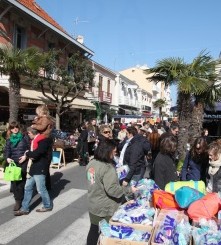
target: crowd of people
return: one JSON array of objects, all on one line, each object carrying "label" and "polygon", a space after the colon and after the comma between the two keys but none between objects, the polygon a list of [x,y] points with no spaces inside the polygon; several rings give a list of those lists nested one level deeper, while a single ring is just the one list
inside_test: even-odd
[{"label": "crowd of people", "polygon": [[[208,136],[208,129],[204,129],[201,136],[195,139],[190,147],[186,147],[186,155],[180,172],[177,169],[177,156],[179,125],[177,122],[173,122],[169,125],[164,125],[160,123],[152,124],[149,122],[145,122],[141,125],[136,123],[124,124],[119,122],[115,122],[111,125],[105,123],[98,125],[96,119],[92,118],[89,122],[84,122],[80,124],[78,130],[79,134],[77,148],[79,166],[86,166],[86,177],[88,183],[89,215],[91,224],[87,239],[87,245],[97,244],[99,234],[98,229],[98,224],[101,219],[105,219],[108,221],[120,205],[137,190],[132,184],[144,178],[149,178],[153,179],[160,189],[164,189],[167,183],[180,180],[185,181],[191,180],[198,181],[204,181],[207,192],[221,192],[221,140],[212,141]],[[8,164],[14,162],[22,168],[22,180],[18,181],[12,181],[11,188],[15,198],[14,213],[15,216],[27,215],[30,211],[29,207],[35,185],[42,199],[43,207],[35,211],[40,212],[47,212],[52,210],[53,205],[48,192],[50,188],[50,174],[49,170],[52,154],[53,140],[51,136],[51,132],[53,127],[53,121],[46,106],[39,106],[36,110],[36,117],[31,127],[26,128],[26,133],[22,133],[19,125],[16,121],[9,124],[5,149],[5,158]],[[122,180],[118,178],[116,168],[125,165],[129,168]]]},{"label": "crowd of people", "polygon": [[[190,180],[197,181],[204,181],[207,192],[221,192],[221,140],[214,141],[212,142],[208,136],[208,129],[204,129],[201,136],[195,139],[190,148],[186,147],[186,155],[180,172],[177,169],[177,158],[179,126],[178,122],[172,122],[169,127],[165,127],[159,123],[154,125],[147,122],[143,123],[143,125],[131,124],[126,125],[115,122],[113,126],[103,125],[94,132],[95,138],[93,150],[94,150],[94,157],[87,165],[86,169],[88,185],[89,210],[91,226],[87,238],[87,245],[97,244],[98,234],[98,224],[101,219],[105,219],[108,221],[120,205],[129,197],[128,192],[132,193],[136,192],[136,188],[135,183],[143,178],[152,178],[160,189],[164,190],[167,183],[178,181],[186,181]],[[122,180],[117,179],[116,169],[119,164],[128,166],[129,170]],[[147,175],[147,169],[151,172]]]}]

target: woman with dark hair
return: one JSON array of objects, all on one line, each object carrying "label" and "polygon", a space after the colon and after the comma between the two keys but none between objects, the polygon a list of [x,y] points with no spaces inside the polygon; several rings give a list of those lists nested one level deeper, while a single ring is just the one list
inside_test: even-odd
[{"label": "woman with dark hair", "polygon": [[177,139],[173,136],[169,136],[161,140],[160,147],[160,151],[157,156],[154,162],[154,179],[156,183],[160,188],[160,189],[164,190],[166,184],[172,181],[177,181],[178,179],[175,162],[175,153],[177,149]]},{"label": "woman with dark hair", "polygon": [[15,200],[14,211],[16,211],[20,209],[22,200],[23,200],[24,196],[24,188],[26,180],[27,161],[21,161],[20,159],[24,154],[30,147],[30,142],[28,136],[25,136],[21,133],[20,126],[17,122],[11,122],[9,125],[7,132],[7,137],[5,149],[5,158],[7,163],[9,164],[14,161],[16,165],[22,168],[22,180],[18,181],[12,181],[11,184],[11,188],[14,195]]},{"label": "woman with dark hair", "polygon": [[181,175],[181,180],[192,180],[197,181],[202,180],[206,183],[206,172],[208,167],[209,161],[207,150],[207,143],[205,138],[204,137],[200,137],[195,140],[193,145],[189,152],[187,152],[182,168]]},{"label": "woman with dark hair", "polygon": [[88,187],[89,210],[90,222],[91,223],[90,228],[87,239],[87,245],[96,245],[98,240],[99,235],[98,228],[99,221],[105,219],[108,221],[121,204],[121,200],[122,201],[125,194],[129,194],[138,190],[134,187],[126,187],[120,186],[116,171],[114,166],[112,162],[114,157],[116,153],[116,143],[112,140],[107,140],[98,144],[98,145],[94,153],[94,158],[89,163],[86,168]]}]

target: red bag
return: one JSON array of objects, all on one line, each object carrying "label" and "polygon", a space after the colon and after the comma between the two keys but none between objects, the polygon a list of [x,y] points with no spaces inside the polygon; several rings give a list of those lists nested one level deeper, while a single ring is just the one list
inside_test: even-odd
[{"label": "red bag", "polygon": [[153,195],[153,204],[155,208],[166,209],[175,209],[179,210],[181,209],[177,203],[175,199],[175,196],[171,193],[161,190],[154,190]]},{"label": "red bag", "polygon": [[195,221],[197,221],[202,218],[209,219],[210,219],[219,211],[220,199],[217,193],[208,193],[207,195],[196,201],[192,203],[189,207],[187,211],[189,218]]}]

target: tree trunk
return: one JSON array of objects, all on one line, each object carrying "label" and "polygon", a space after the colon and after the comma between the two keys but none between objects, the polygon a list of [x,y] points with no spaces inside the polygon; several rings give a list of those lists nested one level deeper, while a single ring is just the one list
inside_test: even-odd
[{"label": "tree trunk", "polygon": [[16,73],[12,73],[11,75],[10,73],[9,84],[9,112],[10,110],[9,122],[17,121],[18,119],[18,115],[20,100],[20,79],[18,74]]},{"label": "tree trunk", "polygon": [[60,130],[60,114],[56,112],[56,129],[59,130]]},{"label": "tree trunk", "polygon": [[179,126],[178,143],[178,150],[179,160],[183,160],[185,158],[186,152],[186,146],[189,140],[189,127],[191,120],[191,110],[190,95],[179,92],[178,97],[177,103],[178,109]]},{"label": "tree trunk", "polygon": [[161,122],[162,120],[162,107],[159,107],[159,116]]},{"label": "tree trunk", "polygon": [[190,143],[193,143],[195,139],[201,136],[203,121],[204,111],[204,107],[202,103],[198,103],[194,106],[192,114],[192,133],[191,131],[192,138],[192,142]]}]

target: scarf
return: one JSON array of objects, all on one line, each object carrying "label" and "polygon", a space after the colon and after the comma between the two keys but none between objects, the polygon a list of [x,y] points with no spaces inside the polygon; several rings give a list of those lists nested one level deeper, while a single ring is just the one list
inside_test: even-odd
[{"label": "scarf", "polygon": [[10,142],[14,148],[15,147],[16,147],[19,142],[21,141],[23,136],[22,136],[21,132],[16,133],[18,134],[11,134],[10,138]]},{"label": "scarf", "polygon": [[124,145],[120,154],[119,162],[119,166],[123,166],[124,155],[127,147],[130,142],[131,141],[133,137],[131,138],[126,140],[126,143]]},{"label": "scarf", "polygon": [[221,166],[221,154],[220,154],[218,159],[215,161],[210,161],[209,163],[210,167],[209,165],[209,169],[208,171],[209,175],[213,175],[216,174],[216,173],[219,169]]}]

